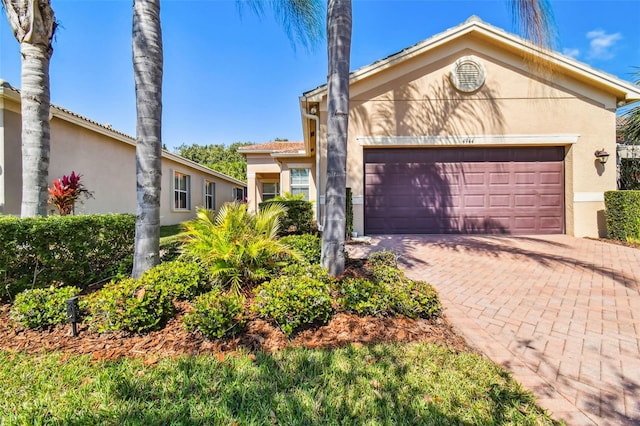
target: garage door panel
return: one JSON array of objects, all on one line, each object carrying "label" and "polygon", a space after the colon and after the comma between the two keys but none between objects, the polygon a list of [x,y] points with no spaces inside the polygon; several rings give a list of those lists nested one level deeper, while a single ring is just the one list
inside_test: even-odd
[{"label": "garage door panel", "polygon": [[[564,178],[563,167],[564,149],[560,147],[538,147],[534,148],[499,148],[365,149],[365,233],[497,233],[562,233],[564,229]],[[370,164],[372,158],[379,163]]]}]

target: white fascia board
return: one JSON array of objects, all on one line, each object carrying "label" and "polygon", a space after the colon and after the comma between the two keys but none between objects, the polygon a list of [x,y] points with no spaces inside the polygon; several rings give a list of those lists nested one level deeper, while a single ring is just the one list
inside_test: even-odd
[{"label": "white fascia board", "polygon": [[579,135],[571,134],[554,134],[546,135],[543,134],[539,135],[467,135],[445,136],[361,136],[356,138],[360,146],[377,146],[381,147],[388,146],[475,146],[498,145],[561,145],[574,144],[578,142]]}]

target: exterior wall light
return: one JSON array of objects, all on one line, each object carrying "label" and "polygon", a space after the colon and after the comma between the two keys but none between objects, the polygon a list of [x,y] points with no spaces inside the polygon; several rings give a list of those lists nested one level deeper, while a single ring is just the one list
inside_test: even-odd
[{"label": "exterior wall light", "polygon": [[600,163],[604,165],[607,161],[610,155],[610,154],[605,151],[604,148],[600,150],[596,150],[594,154],[599,161]]}]

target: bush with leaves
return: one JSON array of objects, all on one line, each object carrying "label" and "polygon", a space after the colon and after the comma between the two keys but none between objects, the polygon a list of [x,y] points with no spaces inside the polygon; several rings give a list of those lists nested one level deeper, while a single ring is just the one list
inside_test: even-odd
[{"label": "bush with leaves", "polygon": [[291,264],[281,269],[280,274],[282,276],[286,275],[291,277],[302,276],[312,278],[325,284],[329,285],[333,283],[334,278],[329,275],[328,270],[317,264],[295,263],[297,264]]},{"label": "bush with leaves", "polygon": [[313,230],[313,203],[302,199],[295,199],[296,195],[291,199],[283,199],[283,197],[276,198],[260,203],[258,207],[259,211],[269,207],[272,203],[283,205],[286,210],[281,219],[281,226],[279,232],[281,235],[290,234],[300,234],[311,233]]},{"label": "bush with leaves", "polygon": [[206,281],[204,276],[205,274],[200,265],[194,262],[176,260],[162,263],[144,272],[139,279],[140,284],[159,289],[166,293],[169,297],[178,299],[187,300],[203,292]]},{"label": "bush with leaves", "polygon": [[311,234],[302,234],[298,235],[290,235],[280,238],[280,242],[290,247],[300,253],[307,262],[311,264],[315,264],[320,262],[321,252],[321,240],[318,236]]},{"label": "bush with leaves", "polygon": [[442,311],[442,307],[437,290],[431,285],[424,281],[414,281],[405,277],[398,285],[390,287],[391,297],[391,308],[394,313],[412,318],[433,318],[439,316]]},{"label": "bush with leaves", "polygon": [[187,257],[203,264],[212,280],[223,288],[227,288],[238,295],[242,287],[260,282],[273,276],[277,268],[286,264],[282,260],[285,255],[299,260],[301,256],[277,238],[280,227],[280,218],[286,211],[279,203],[272,203],[255,214],[248,211],[245,203],[228,203],[223,206],[214,218],[211,213],[205,209],[198,209],[197,218],[184,224],[185,229],[183,250]]},{"label": "bush with leaves", "polygon": [[342,309],[348,312],[352,312],[359,315],[386,316],[392,314],[394,305],[389,285],[383,282],[373,281],[363,278],[356,278],[348,277],[334,286],[338,296],[338,302]]},{"label": "bush with leaves", "polygon": [[383,266],[397,268],[397,255],[391,251],[383,250],[374,252],[369,255],[368,260],[369,265],[373,268]]},{"label": "bush with leaves", "polygon": [[204,335],[210,338],[220,338],[237,335],[243,329],[246,322],[244,316],[244,301],[242,297],[231,293],[225,294],[218,288],[214,289],[197,297],[193,303],[193,311],[185,315],[183,319],[186,328],[191,331],[197,329]]},{"label": "bush with leaves", "polygon": [[275,323],[285,335],[289,336],[303,326],[318,322],[325,322],[332,316],[332,299],[330,294],[329,285],[306,275],[296,276],[283,275],[259,286],[254,290],[256,297],[252,308],[260,316]]},{"label": "bush with leaves", "polygon": [[89,313],[88,321],[91,327],[99,332],[120,331],[118,330],[140,333],[144,333],[158,329],[175,313],[170,295],[159,286],[145,284],[140,280],[129,278],[118,282],[113,281],[104,286],[101,290],[91,294],[81,301],[81,308]]},{"label": "bush with leaves", "polygon": [[77,295],[82,291],[78,287],[68,286],[57,288],[52,286],[47,288],[35,289],[26,290],[16,295],[15,299],[10,311],[10,317],[19,324],[25,327],[35,329],[40,329],[49,327],[67,322],[66,309],[66,300]]}]

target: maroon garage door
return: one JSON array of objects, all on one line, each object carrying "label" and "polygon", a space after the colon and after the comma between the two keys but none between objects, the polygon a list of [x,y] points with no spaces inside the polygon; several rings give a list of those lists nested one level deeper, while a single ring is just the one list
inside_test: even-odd
[{"label": "maroon garage door", "polygon": [[482,233],[549,234],[564,232],[564,147],[521,148],[428,148],[364,149],[365,175],[365,232],[369,234],[430,233]]}]

